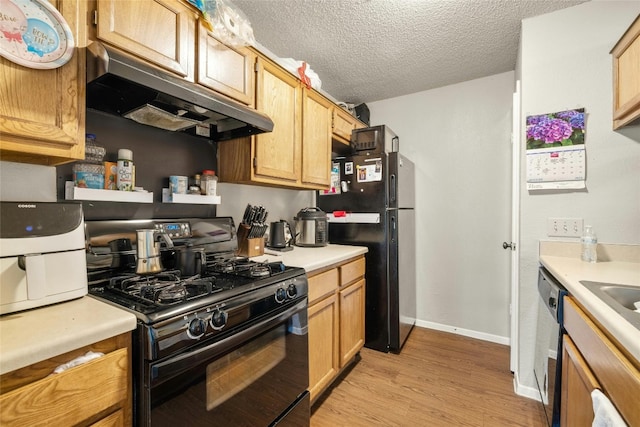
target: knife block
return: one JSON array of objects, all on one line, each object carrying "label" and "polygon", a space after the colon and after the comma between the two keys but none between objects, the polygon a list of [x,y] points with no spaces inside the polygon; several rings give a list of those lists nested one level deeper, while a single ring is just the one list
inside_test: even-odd
[{"label": "knife block", "polygon": [[248,238],[250,228],[244,224],[240,224],[238,228],[237,236],[238,242],[238,250],[237,255],[241,256],[252,257],[257,256],[264,255],[264,237],[254,238]]}]

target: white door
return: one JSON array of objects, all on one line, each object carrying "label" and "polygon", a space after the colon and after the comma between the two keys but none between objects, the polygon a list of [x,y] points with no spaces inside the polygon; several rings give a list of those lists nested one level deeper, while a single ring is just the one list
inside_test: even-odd
[{"label": "white door", "polygon": [[516,90],[513,96],[512,137],[512,166],[511,181],[512,185],[511,202],[512,207],[511,212],[511,238],[510,242],[511,246],[511,295],[510,312],[511,316],[510,329],[510,369],[517,376],[518,350],[518,302],[519,260],[518,256],[519,250],[519,202],[520,146],[520,80],[516,81]]}]

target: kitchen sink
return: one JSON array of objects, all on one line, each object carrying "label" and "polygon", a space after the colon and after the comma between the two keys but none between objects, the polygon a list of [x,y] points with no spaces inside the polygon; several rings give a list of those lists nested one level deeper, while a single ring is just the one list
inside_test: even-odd
[{"label": "kitchen sink", "polygon": [[587,281],[580,281],[584,286],[628,321],[640,331],[640,313],[635,311],[636,307],[633,303],[640,302],[640,287],[636,286]]}]

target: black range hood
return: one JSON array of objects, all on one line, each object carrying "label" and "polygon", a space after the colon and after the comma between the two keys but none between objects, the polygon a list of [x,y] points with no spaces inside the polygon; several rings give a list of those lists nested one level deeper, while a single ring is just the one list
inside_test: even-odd
[{"label": "black range hood", "polygon": [[182,131],[216,141],[220,141],[272,131],[274,125],[269,117],[246,106],[209,91],[142,62],[115,49],[95,41],[87,47],[87,108],[93,109],[125,117],[146,125],[173,131]]}]

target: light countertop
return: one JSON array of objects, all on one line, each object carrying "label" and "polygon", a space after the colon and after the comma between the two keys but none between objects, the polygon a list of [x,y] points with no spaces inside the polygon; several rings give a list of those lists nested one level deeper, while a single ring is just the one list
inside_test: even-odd
[{"label": "light countertop", "polygon": [[540,242],[540,261],[567,290],[589,313],[593,318],[609,332],[612,337],[616,340],[640,363],[640,331],[579,282],[583,280],[636,286],[640,287],[640,245],[599,245],[598,250],[599,261],[595,263],[582,262],[579,256],[579,244],[559,242]]},{"label": "light countertop", "polygon": [[[88,296],[79,299],[35,309],[0,316],[0,375],[76,349],[135,329],[137,321],[135,315]],[[329,245],[322,247],[296,247],[290,252],[276,252],[268,249],[265,255],[253,258],[254,260],[274,262],[281,261],[286,265],[304,268],[308,273],[338,263],[343,262],[367,252],[367,247],[336,245]]]},{"label": "light countertop", "polygon": [[30,310],[0,316],[0,375],[76,349],[136,329],[136,317],[130,313],[99,301],[88,296],[77,299]]},{"label": "light countertop", "polygon": [[279,252],[265,247],[265,255],[252,258],[252,260],[274,262],[281,261],[288,266],[301,267],[305,269],[307,273],[338,263],[363,254],[368,251],[368,247],[329,244],[322,247],[302,247],[294,246],[292,251],[284,252]]}]

